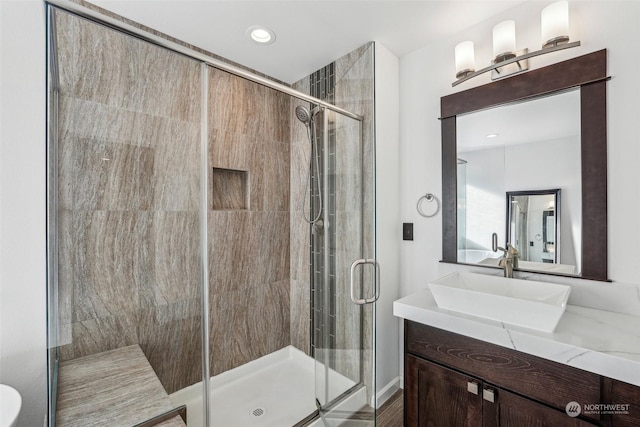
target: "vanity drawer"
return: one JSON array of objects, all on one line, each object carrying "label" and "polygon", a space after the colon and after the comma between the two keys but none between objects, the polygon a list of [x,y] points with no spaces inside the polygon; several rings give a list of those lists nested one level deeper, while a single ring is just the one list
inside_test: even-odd
[{"label": "vanity drawer", "polygon": [[[485,381],[544,403],[563,411],[568,402],[601,402],[600,385],[600,376],[592,373],[485,342],[432,327],[405,320],[405,347],[407,352],[453,368],[457,370],[480,378]],[[598,414],[588,417],[599,420]]]}]

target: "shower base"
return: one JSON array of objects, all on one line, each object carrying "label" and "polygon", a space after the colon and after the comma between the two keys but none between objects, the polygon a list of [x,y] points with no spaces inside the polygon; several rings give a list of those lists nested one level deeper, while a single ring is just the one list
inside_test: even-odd
[{"label": "shower base", "polygon": [[[280,350],[211,378],[210,383],[210,407],[211,427],[283,427],[296,425],[315,411],[315,360],[293,346],[289,346]],[[169,396],[175,406],[186,404],[188,427],[204,427],[202,399],[202,383],[198,383],[178,391]],[[353,381],[333,371],[329,371],[330,394],[335,395],[356,385]],[[356,409],[366,404],[366,394],[363,387],[351,396],[345,404]],[[312,426],[324,424],[315,422]]]}]

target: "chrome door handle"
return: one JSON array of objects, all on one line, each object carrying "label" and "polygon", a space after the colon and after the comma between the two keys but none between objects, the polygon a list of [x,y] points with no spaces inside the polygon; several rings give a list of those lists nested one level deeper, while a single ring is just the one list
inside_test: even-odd
[{"label": "chrome door handle", "polygon": [[[380,288],[380,267],[378,262],[374,259],[358,259],[352,263],[350,270],[350,296],[353,303],[360,305],[369,304],[375,302],[379,298]],[[355,274],[355,270],[358,265],[370,264],[373,265],[376,272],[375,281],[376,281],[374,295],[369,298],[360,298],[356,295],[355,282],[354,278]]]}]

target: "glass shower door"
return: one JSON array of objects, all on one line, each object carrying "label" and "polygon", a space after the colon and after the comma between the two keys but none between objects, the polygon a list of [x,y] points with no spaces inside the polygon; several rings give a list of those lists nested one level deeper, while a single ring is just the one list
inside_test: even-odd
[{"label": "glass shower door", "polygon": [[374,351],[375,301],[377,297],[377,268],[374,258],[374,191],[373,148],[363,146],[362,122],[326,109],[317,118],[323,202],[322,225],[312,225],[313,269],[312,281],[316,404],[324,426],[336,426],[348,419],[358,425],[375,425],[375,408],[371,403],[375,397],[375,362]]}]

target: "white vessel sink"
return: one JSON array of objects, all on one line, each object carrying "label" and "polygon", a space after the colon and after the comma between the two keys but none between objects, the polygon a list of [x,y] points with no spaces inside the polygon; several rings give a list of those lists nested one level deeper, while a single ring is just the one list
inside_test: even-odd
[{"label": "white vessel sink", "polygon": [[429,283],[430,288],[438,307],[449,310],[546,332],[553,332],[566,307],[571,287],[563,285],[471,273],[456,272]]}]

